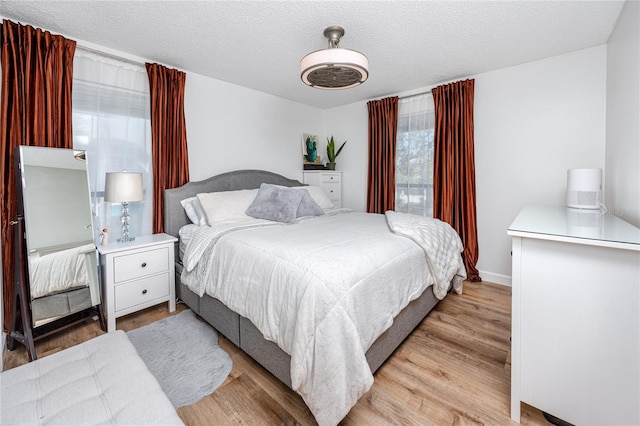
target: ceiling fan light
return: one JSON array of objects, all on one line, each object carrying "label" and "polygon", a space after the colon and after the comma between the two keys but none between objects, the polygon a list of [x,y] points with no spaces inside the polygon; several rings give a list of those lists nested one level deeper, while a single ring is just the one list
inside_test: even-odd
[{"label": "ceiling fan light", "polygon": [[344,34],[344,30],[339,27],[330,27],[325,30],[325,35],[329,40],[329,48],[311,53],[302,58],[300,65],[301,78],[304,83],[312,87],[323,89],[344,89],[353,87],[364,83],[368,77],[368,60],[366,56],[359,52],[347,49],[338,48],[339,37]]}]

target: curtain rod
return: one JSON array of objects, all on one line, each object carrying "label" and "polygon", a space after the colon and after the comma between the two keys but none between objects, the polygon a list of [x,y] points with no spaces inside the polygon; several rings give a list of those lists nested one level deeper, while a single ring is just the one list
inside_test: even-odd
[{"label": "curtain rod", "polygon": [[120,61],[126,62],[134,65],[139,66],[145,67],[145,63],[126,58],[115,54],[109,53],[92,48],[84,46],[80,44],[77,44],[77,47],[81,49],[95,54],[104,56],[113,59]]},{"label": "curtain rod", "polygon": [[[410,95],[402,96],[403,97],[398,97],[399,101],[401,99],[405,99],[411,97],[429,94],[430,95],[432,95],[432,90],[435,88],[440,86],[441,85],[436,85],[427,91]],[[456,82],[463,82],[472,81],[475,79],[473,78],[467,78],[463,80],[453,81],[452,82],[443,84],[444,85],[448,85],[452,84]]]},{"label": "curtain rod", "polygon": [[431,90],[427,90],[429,91],[414,94],[398,97],[399,100],[405,99],[417,96],[426,95],[432,95]]},{"label": "curtain rod", "polygon": [[[77,47],[83,50],[100,55],[104,56],[138,66],[146,68],[146,62],[143,58],[143,62],[138,61],[121,56],[112,53],[108,53],[97,49],[85,46],[77,42]],[[174,66],[170,66],[163,63],[157,61],[153,61],[149,60],[148,63],[156,63],[161,65],[170,69],[174,69],[178,71],[186,73],[187,71],[183,69]]]}]

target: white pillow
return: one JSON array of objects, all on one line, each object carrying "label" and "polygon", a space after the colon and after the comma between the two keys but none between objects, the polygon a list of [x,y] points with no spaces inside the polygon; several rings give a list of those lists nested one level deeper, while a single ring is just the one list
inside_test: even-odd
[{"label": "white pillow", "polygon": [[224,223],[244,221],[254,219],[245,213],[257,194],[258,189],[253,189],[249,190],[244,190],[230,191],[196,194],[206,214],[208,222],[211,225],[218,223]]},{"label": "white pillow", "polygon": [[326,193],[321,187],[309,185],[309,186],[292,187],[295,189],[303,189],[307,190],[313,199],[321,208],[325,210],[329,209],[333,209],[335,206]]},{"label": "white pillow", "polygon": [[206,214],[203,208],[201,203],[198,198],[194,196],[181,201],[181,204],[185,210],[186,214],[193,224],[200,226],[208,226]]}]

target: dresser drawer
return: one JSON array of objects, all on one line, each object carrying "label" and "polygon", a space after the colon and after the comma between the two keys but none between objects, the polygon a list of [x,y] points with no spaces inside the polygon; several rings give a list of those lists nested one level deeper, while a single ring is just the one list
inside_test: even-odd
[{"label": "dresser drawer", "polygon": [[114,273],[114,282],[118,283],[158,273],[169,270],[169,250],[166,246],[157,249],[128,254],[114,257],[113,263]]},{"label": "dresser drawer", "polygon": [[331,183],[324,183],[323,182],[322,187],[332,201],[340,201],[341,199],[341,186],[338,180],[337,182]]},{"label": "dresser drawer", "polygon": [[305,184],[321,187],[336,208],[342,207],[342,196],[341,192],[342,184],[342,172],[330,171],[305,171],[303,174],[303,180]]},{"label": "dresser drawer", "polygon": [[152,301],[155,299],[168,296],[170,292],[169,282],[170,282],[168,273],[148,277],[138,280],[115,286],[115,312]]},{"label": "dresser drawer", "polygon": [[338,173],[321,173],[320,176],[320,182],[324,184],[325,183],[333,183],[340,184],[340,180],[341,175]]}]

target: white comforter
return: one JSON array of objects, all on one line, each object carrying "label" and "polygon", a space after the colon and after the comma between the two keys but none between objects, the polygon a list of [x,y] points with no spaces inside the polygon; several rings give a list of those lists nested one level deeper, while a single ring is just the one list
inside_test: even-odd
[{"label": "white comforter", "polygon": [[[228,307],[251,320],[267,339],[276,342],[291,358],[292,388],[301,395],[321,426],[337,424],[374,382],[364,354],[373,342],[391,325],[395,316],[412,300],[417,298],[434,280],[425,260],[425,252],[411,240],[390,232],[384,215],[351,212],[322,216],[289,225],[257,223],[249,229],[233,229],[228,225],[201,228],[193,235],[185,251],[182,281],[198,294],[206,293],[224,302]],[[458,251],[454,271],[461,273],[462,260]],[[441,279],[449,281],[453,278],[454,273]]]},{"label": "white comforter", "polygon": [[63,291],[76,287],[85,287],[90,284],[87,269],[86,254],[95,251],[95,246],[92,244],[85,245],[60,251],[40,257],[29,259],[29,266],[31,297],[34,298],[45,296],[51,293]]}]

